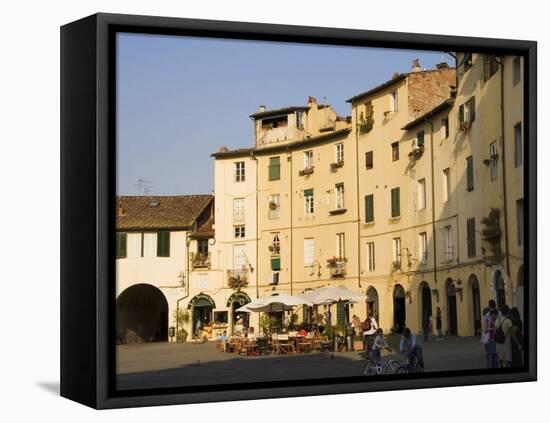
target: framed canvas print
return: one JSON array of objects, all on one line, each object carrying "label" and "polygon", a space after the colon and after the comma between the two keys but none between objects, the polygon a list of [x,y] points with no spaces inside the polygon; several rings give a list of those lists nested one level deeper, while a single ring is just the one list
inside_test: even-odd
[{"label": "framed canvas print", "polygon": [[527,381],[536,380],[536,42],[137,16],[97,14],[61,27],[62,276],[61,281],[61,395],[95,408],[106,408]]}]

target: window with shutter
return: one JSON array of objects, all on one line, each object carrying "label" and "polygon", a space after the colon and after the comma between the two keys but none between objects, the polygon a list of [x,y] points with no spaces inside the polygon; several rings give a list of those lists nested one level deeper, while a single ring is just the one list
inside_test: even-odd
[{"label": "window with shutter", "polygon": [[117,232],[116,235],[116,245],[115,250],[116,254],[116,258],[123,258],[127,257],[127,233],[123,233]]},{"label": "window with shutter", "polygon": [[280,179],[280,157],[272,157],[270,158],[269,171],[269,180],[271,181]]},{"label": "window with shutter", "polygon": [[476,250],[475,227],[475,218],[469,218],[471,219],[467,219],[467,249],[468,257],[475,257],[476,255]]},{"label": "window with shutter", "polygon": [[373,151],[370,151],[365,153],[365,157],[366,169],[368,170],[373,168]]},{"label": "window with shutter", "polygon": [[307,189],[305,190],[304,191],[305,213],[308,214],[313,214],[314,212],[314,204],[313,189]]},{"label": "window with shutter", "polygon": [[401,216],[400,215],[400,189],[398,186],[397,188],[393,188],[391,191],[391,216],[392,218]]},{"label": "window with shutter", "polygon": [[170,232],[166,231],[162,231],[157,233],[157,256],[160,257],[169,257],[170,255]]},{"label": "window with shutter", "polygon": [[522,127],[520,122],[514,126],[514,161],[515,167],[520,167],[523,163],[522,139]]},{"label": "window with shutter", "polygon": [[314,239],[312,238],[307,238],[305,239],[304,240],[304,266],[312,266],[314,261]]},{"label": "window with shutter", "polygon": [[274,271],[279,271],[281,268],[281,261],[280,257],[275,257],[271,258],[271,270]]},{"label": "window with shutter", "polygon": [[365,222],[367,223],[374,222],[374,198],[373,194],[370,194],[365,196]]},{"label": "window with shutter", "polygon": [[425,134],[423,130],[417,133],[416,142],[417,147],[421,147],[420,148],[424,147],[424,142]]}]

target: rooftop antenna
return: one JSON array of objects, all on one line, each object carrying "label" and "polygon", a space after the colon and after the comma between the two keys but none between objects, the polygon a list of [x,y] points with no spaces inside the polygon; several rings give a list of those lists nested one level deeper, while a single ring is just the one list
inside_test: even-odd
[{"label": "rooftop antenna", "polygon": [[143,177],[140,177],[134,185],[137,187],[138,193],[142,193],[142,191],[144,195],[148,195],[151,191],[151,189],[150,184],[153,182],[143,179]]}]

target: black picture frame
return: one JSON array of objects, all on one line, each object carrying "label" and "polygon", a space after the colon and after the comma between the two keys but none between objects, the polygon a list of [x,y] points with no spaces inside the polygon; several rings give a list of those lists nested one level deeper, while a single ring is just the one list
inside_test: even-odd
[{"label": "black picture frame", "polygon": [[[61,396],[98,409],[344,393],[532,381],[537,378],[536,261],[537,225],[536,215],[537,42],[512,40],[264,24],[99,13],[61,27]],[[115,186],[115,36],[116,32],[132,32],[207,37],[409,49],[488,52],[523,56],[525,65],[525,170],[526,240],[524,248],[526,285],[525,289],[526,365],[520,370],[469,371],[428,373],[416,377],[353,378],[336,378],[294,382],[236,384],[230,387],[175,388],[117,392],[114,388],[115,367],[114,344],[114,284]]]}]

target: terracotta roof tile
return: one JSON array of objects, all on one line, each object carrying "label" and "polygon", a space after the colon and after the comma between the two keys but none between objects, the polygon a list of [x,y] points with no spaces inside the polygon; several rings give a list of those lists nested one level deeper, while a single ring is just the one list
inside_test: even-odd
[{"label": "terracotta roof tile", "polygon": [[191,228],[195,221],[205,209],[215,198],[211,195],[183,195],[179,196],[117,196],[117,209],[116,226],[117,230],[165,229],[182,229]]}]

